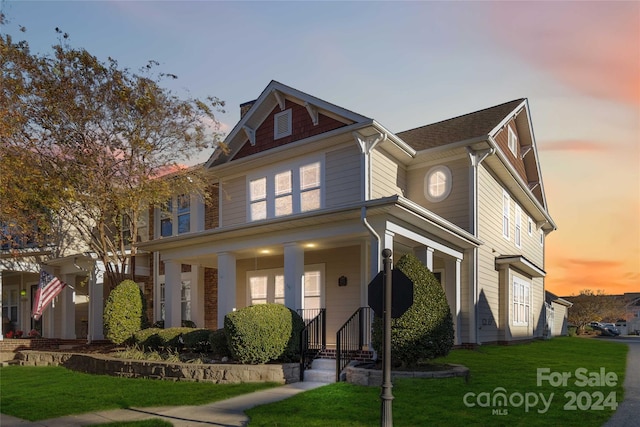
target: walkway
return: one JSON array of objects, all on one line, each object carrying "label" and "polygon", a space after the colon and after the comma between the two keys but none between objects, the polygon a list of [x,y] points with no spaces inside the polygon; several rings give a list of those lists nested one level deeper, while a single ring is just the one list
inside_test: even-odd
[{"label": "walkway", "polygon": [[624,399],[619,405],[615,413],[603,427],[636,427],[640,425],[640,337],[628,336],[630,337],[620,337],[610,340],[618,342],[623,342],[628,343],[629,350],[627,356],[627,360],[624,384]]},{"label": "walkway", "polygon": [[132,409],[122,409],[83,414],[33,422],[19,419],[0,413],[0,427],[76,427],[120,421],[133,421],[154,418],[159,418],[172,423],[174,427],[203,427],[207,426],[230,427],[239,427],[246,426],[250,420],[243,412],[253,407],[286,399],[301,392],[319,387],[327,384],[318,382],[300,382],[239,396],[205,405]]}]

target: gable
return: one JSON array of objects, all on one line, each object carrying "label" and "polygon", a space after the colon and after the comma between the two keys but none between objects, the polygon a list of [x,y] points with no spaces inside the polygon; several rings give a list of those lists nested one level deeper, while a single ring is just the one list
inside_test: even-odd
[{"label": "gable", "polygon": [[[246,137],[242,146],[231,160],[246,157],[261,152],[333,130],[347,125],[346,124],[319,112],[318,116],[317,124],[314,124],[311,116],[306,107],[290,100],[286,98],[284,110],[277,105],[273,108],[271,112],[255,131],[255,145],[252,145],[248,137]],[[288,110],[291,110],[291,134],[287,136],[281,137],[276,139],[274,131],[276,120],[276,116]]]},{"label": "gable", "polygon": [[[498,129],[494,136],[497,145],[513,168],[526,184],[533,195],[542,206],[546,206],[539,169],[536,149],[535,148],[527,110],[524,106],[505,122],[502,127]],[[515,136],[516,141],[513,151],[509,143],[510,133]]]},{"label": "gable", "polygon": [[[349,125],[371,123],[371,119],[307,94],[276,81],[271,81],[254,102],[245,103],[241,105],[242,115],[240,120],[226,137],[223,144],[215,150],[205,165],[206,168],[218,166],[233,160],[248,156],[338,129]],[[279,139],[274,136],[274,118],[288,110],[292,112],[290,133],[288,127]],[[289,123],[287,118],[279,117],[283,119],[280,124]]]}]

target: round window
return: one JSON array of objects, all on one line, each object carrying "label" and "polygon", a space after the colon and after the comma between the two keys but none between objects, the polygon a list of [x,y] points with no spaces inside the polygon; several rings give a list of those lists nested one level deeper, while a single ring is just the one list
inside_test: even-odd
[{"label": "round window", "polygon": [[429,170],[425,176],[424,187],[424,194],[428,201],[437,202],[444,200],[451,193],[452,179],[451,172],[449,168],[445,166],[435,166]]}]

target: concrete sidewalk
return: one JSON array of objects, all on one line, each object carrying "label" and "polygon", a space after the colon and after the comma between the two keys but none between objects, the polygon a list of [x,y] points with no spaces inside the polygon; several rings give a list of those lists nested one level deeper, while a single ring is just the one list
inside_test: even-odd
[{"label": "concrete sidewalk", "polygon": [[627,343],[629,347],[627,358],[624,383],[624,399],[619,405],[613,415],[603,427],[636,427],[640,425],[640,337],[628,336],[630,337],[620,337],[608,339],[613,341]]},{"label": "concrete sidewalk", "polygon": [[76,427],[120,421],[135,421],[154,418],[159,418],[171,423],[175,427],[194,427],[205,426],[234,427],[246,426],[250,420],[243,412],[253,407],[283,400],[304,391],[320,387],[328,384],[317,382],[299,382],[270,389],[247,394],[205,405],[191,406],[122,409],[83,414],[33,422],[19,419],[0,413],[0,427]]}]

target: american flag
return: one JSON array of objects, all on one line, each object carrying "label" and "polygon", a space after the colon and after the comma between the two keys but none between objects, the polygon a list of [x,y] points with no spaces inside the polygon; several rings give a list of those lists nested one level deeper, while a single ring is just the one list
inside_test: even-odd
[{"label": "american flag", "polygon": [[43,270],[40,273],[40,282],[35,297],[32,316],[36,321],[41,317],[43,312],[55,297],[62,291],[66,284],[54,276],[49,274]]}]

